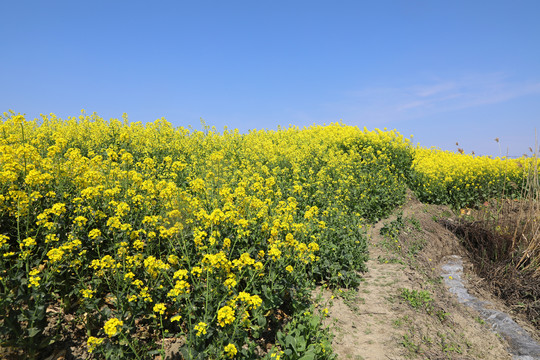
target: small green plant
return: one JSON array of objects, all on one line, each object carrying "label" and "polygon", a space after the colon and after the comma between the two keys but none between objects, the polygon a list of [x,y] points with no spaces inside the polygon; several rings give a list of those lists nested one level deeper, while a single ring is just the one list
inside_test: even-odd
[{"label": "small green plant", "polygon": [[452,216],[452,212],[448,211],[450,210],[446,210],[442,212],[441,216],[443,217],[447,217],[447,218]]},{"label": "small green plant", "polygon": [[[286,325],[283,330],[277,333],[277,342],[282,350],[273,354],[281,354],[288,359],[313,359],[321,357],[328,359],[332,359],[331,336],[328,329],[322,326],[322,322],[327,313],[324,309],[319,316],[315,312],[313,307],[311,310],[298,315],[293,318],[291,322]],[[275,358],[276,357],[270,356],[270,358]]]},{"label": "small green plant", "polygon": [[404,334],[401,341],[400,342],[409,352],[414,353],[418,353],[420,349],[420,346],[414,343],[413,339],[410,338],[408,334]]},{"label": "small green plant", "polygon": [[430,337],[426,335],[423,335],[422,338],[422,342],[428,345],[434,344],[433,343],[433,339]]},{"label": "small green plant", "polygon": [[400,264],[405,265],[405,262],[401,259],[395,256],[387,257],[378,256],[377,261],[381,264],[389,264],[387,263],[394,264]]},{"label": "small green plant", "polygon": [[422,230],[420,223],[416,218],[412,217],[411,216],[408,220],[413,226],[415,230],[420,231]]},{"label": "small green plant", "polygon": [[426,310],[430,314],[433,308],[432,302],[433,304],[433,300],[430,294],[427,290],[416,291],[418,290],[410,290],[405,288],[401,288],[401,298],[407,302],[413,308],[417,310],[422,308]]},{"label": "small green plant", "polygon": [[427,281],[430,285],[431,284],[435,285],[442,284],[443,280],[441,276],[439,276],[432,278],[428,278]]},{"label": "small green plant", "polygon": [[365,360],[363,359],[365,358],[360,355],[355,355],[353,358],[353,355],[347,354],[346,357],[346,359],[362,360]]},{"label": "small green plant", "polygon": [[404,227],[405,225],[405,222],[403,218],[403,214],[401,211],[399,214],[398,212],[396,219],[384,225],[380,230],[380,234],[391,239],[396,239],[400,232]]},{"label": "small green plant", "polygon": [[450,341],[449,342],[448,335],[443,333],[438,332],[437,335],[439,336],[440,340],[440,344],[442,351],[446,353],[451,352],[457,353],[460,354],[463,352],[460,345],[454,342]]},{"label": "small green plant", "polygon": [[437,310],[435,314],[441,322],[445,320],[449,314],[442,310]]},{"label": "small green plant", "polygon": [[476,318],[475,316],[475,321],[482,325],[486,324],[485,320],[478,316]]}]

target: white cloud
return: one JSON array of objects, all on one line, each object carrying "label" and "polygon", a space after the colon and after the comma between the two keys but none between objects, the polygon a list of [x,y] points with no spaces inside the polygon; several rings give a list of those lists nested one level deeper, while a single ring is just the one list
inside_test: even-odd
[{"label": "white cloud", "polygon": [[437,84],[431,85],[417,86],[415,90],[417,96],[422,97],[427,97],[443,92],[451,90],[453,90],[456,88],[456,84],[453,82],[443,82]]},{"label": "white cloud", "polygon": [[496,73],[494,74],[481,74],[452,79],[440,79],[433,81],[426,81],[399,87],[382,87],[364,88],[349,92],[340,101],[325,104],[325,111],[330,112],[336,111],[346,117],[381,122],[396,121],[419,118],[441,113],[499,103],[531,94],[540,94],[540,82],[521,82],[512,80],[503,74]]}]

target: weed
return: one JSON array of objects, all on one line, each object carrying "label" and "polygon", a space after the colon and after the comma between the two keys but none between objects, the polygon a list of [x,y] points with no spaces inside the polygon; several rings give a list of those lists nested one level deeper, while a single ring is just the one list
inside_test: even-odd
[{"label": "weed", "polygon": [[400,264],[405,265],[405,263],[402,259],[395,256],[389,257],[384,257],[379,255],[377,258],[377,261],[381,264]]},{"label": "weed", "polygon": [[442,351],[446,353],[451,352],[453,352],[461,354],[462,350],[460,345],[452,341],[449,341],[448,336],[449,335],[440,332],[436,332],[440,340],[440,346]]},{"label": "weed", "polygon": [[423,290],[419,291],[415,290],[410,290],[402,287],[401,292],[401,298],[405,300],[411,307],[417,310],[420,309],[425,309],[429,313],[431,312],[433,305],[432,306],[433,300],[430,294],[427,290]]},{"label": "weed", "polygon": [[428,278],[426,281],[430,284],[434,285],[438,285],[443,283],[443,278],[441,276],[437,276],[437,277]]},{"label": "weed", "polygon": [[412,217],[411,216],[408,220],[413,226],[416,231],[422,231],[420,223],[416,218]]},{"label": "weed", "polygon": [[475,321],[482,325],[486,324],[485,320],[478,316],[476,318],[475,316]]},{"label": "weed", "polygon": [[450,316],[450,314],[445,312],[442,310],[437,310],[435,313],[435,314],[442,323],[445,319],[446,319],[449,314]]},{"label": "weed", "polygon": [[426,335],[423,335],[422,338],[422,342],[428,345],[434,344],[433,343],[433,339],[430,337]]},{"label": "weed", "polygon": [[452,216],[453,215],[451,211],[447,210],[444,210],[441,215],[441,217],[447,217],[447,218]]},{"label": "weed", "polygon": [[403,324],[404,322],[402,318],[396,318],[398,319],[394,319],[392,322],[394,328],[400,328]]},{"label": "weed", "polygon": [[402,229],[404,228],[405,224],[403,217],[403,213],[401,212],[397,214],[396,219],[384,225],[380,230],[380,234],[390,239],[396,239]]},{"label": "weed", "polygon": [[414,341],[410,338],[408,334],[404,334],[402,337],[402,341],[401,339],[400,344],[404,346],[409,352],[414,353],[418,353],[420,349],[420,346],[414,343]]},{"label": "weed", "polygon": [[407,244],[407,255],[411,258],[415,257],[419,252],[423,250],[426,244],[426,240],[422,238],[415,237],[410,239],[410,240]]}]

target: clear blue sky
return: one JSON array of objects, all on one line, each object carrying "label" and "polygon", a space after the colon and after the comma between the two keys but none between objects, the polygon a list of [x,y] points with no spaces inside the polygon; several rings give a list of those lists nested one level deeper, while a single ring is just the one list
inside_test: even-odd
[{"label": "clear blue sky", "polygon": [[11,109],[32,118],[52,112],[62,117],[79,114],[83,108],[89,113],[96,112],[104,118],[120,118],[125,111],[131,121],[147,122],[163,117],[175,125],[200,127],[200,118],[221,130],[225,125],[245,132],[249,129],[272,129],[290,124],[301,126],[339,121],[360,127],[396,129],[424,145],[456,150],[456,142],[469,153],[499,155],[499,146],[493,139],[499,137],[503,154],[520,155],[534,145],[534,131],[540,127],[540,1],[417,0],[387,1],[297,1],[293,0],[207,1],[48,1],[0,1],[0,39],[2,46],[0,61],[0,113]]}]

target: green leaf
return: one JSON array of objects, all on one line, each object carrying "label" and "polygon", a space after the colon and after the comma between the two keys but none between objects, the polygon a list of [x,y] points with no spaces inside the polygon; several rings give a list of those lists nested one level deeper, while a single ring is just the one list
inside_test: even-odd
[{"label": "green leaf", "polygon": [[286,346],[289,347],[292,345],[293,348],[296,348],[296,339],[290,335],[287,335],[285,339]]},{"label": "green leaf", "polygon": [[314,360],[315,358],[315,354],[311,352],[307,354],[306,354],[297,360]]},{"label": "green leaf", "polygon": [[28,328],[28,337],[32,338],[33,337],[41,333],[41,329],[33,327],[32,328]]}]

